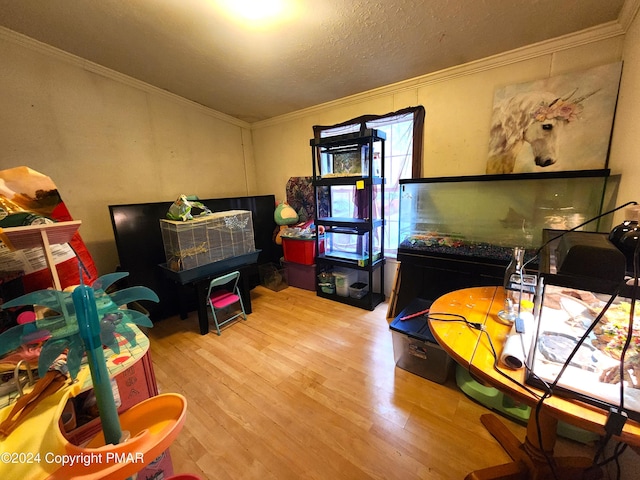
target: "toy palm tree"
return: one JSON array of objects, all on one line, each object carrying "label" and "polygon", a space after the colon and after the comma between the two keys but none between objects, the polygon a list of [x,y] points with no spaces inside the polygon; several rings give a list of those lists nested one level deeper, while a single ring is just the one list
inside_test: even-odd
[{"label": "toy palm tree", "polygon": [[54,290],[42,290],[30,293],[5,303],[3,308],[27,305],[45,306],[52,314],[26,324],[16,326],[0,334],[0,356],[24,344],[23,338],[37,330],[45,332],[49,337],[41,351],[38,364],[38,373],[41,378],[58,357],[67,349],[67,365],[71,379],[75,379],[80,369],[82,358],[86,352],[106,443],[119,444],[122,436],[102,346],[107,346],[118,354],[120,350],[116,334],[120,334],[135,346],[135,333],[128,324],[152,327],[152,322],[140,312],[118,308],[128,303],[139,300],[159,301],[157,295],[150,289],[139,286],[127,288],[111,294],[105,293],[109,286],[128,275],[125,271],[102,276],[94,282],[92,287],[81,285],[71,293]]}]

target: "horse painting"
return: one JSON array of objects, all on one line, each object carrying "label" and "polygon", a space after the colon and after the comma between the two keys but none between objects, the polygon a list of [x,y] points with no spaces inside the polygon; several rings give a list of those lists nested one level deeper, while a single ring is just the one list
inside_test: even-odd
[{"label": "horse painting", "polygon": [[486,168],[486,174],[513,173],[517,156],[526,142],[530,145],[535,165],[542,167],[548,167],[558,161],[558,140],[562,130],[569,123],[578,119],[583,109],[582,102],[596,92],[571,100],[576,91],[563,98],[549,92],[536,91],[516,94],[506,99],[494,107],[490,134],[489,155]]}]

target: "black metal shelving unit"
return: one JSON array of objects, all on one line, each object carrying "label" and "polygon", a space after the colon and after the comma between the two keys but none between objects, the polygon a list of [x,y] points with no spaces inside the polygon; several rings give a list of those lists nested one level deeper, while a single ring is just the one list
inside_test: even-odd
[{"label": "black metal shelving unit", "polygon": [[[368,292],[361,298],[325,292],[318,284],[316,291],[319,296],[368,310],[372,310],[384,300],[384,201],[384,147],[386,138],[384,132],[373,129],[366,129],[359,132],[311,140],[313,171],[313,182],[316,204],[315,224],[318,231],[324,227],[324,235],[316,235],[316,267],[318,273],[343,268],[366,272],[368,283]],[[337,187],[352,187],[358,198],[357,217],[333,216],[332,190]],[[332,234],[354,236],[358,247],[352,252],[345,251],[337,252],[330,249]],[[327,249],[323,251],[320,244],[326,241]],[[381,211],[376,212],[376,197]]]}]

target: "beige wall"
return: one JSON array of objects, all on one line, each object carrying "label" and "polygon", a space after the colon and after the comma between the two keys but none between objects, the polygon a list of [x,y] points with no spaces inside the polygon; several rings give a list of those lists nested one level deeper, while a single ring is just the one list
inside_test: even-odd
[{"label": "beige wall", "polygon": [[[330,125],[364,114],[382,114],[421,103],[426,109],[424,144],[423,176],[429,177],[485,174],[494,90],[498,87],[550,77],[619,61],[635,49],[635,58],[624,58],[639,70],[637,38],[626,41],[620,25],[607,25],[600,28],[525,48],[382,88],[251,125],[257,176],[261,179],[257,193],[275,193],[277,199],[284,199],[286,182],[290,176],[311,175],[312,169],[309,141],[314,124]],[[631,130],[636,122],[631,121],[627,127],[629,138],[618,142],[618,157],[610,160],[611,167],[618,172],[623,172],[620,196],[623,203],[633,197],[638,168],[633,160],[632,152],[640,151],[632,145],[634,140]],[[636,72],[634,80],[629,80],[631,67],[625,66],[625,83],[630,91],[626,95],[634,105],[638,103],[638,92],[628,84],[638,84]],[[392,259],[387,264],[385,292],[389,295],[396,264]],[[638,117],[637,108],[631,107],[626,115]],[[634,29],[638,29],[636,18]]]},{"label": "beige wall", "polygon": [[[639,12],[625,35],[623,55],[623,71],[612,141],[610,159],[610,167],[613,173],[621,173],[622,182],[618,197],[618,205],[630,201],[640,202],[640,14]],[[624,219],[622,210],[616,217],[615,225]]]},{"label": "beige wall", "polygon": [[494,88],[574,71],[625,59],[625,65],[609,166],[623,177],[619,201],[635,199],[640,167],[637,157],[639,139],[633,128],[638,124],[640,68],[640,21],[637,17],[625,37],[620,26],[609,25],[403,82],[250,125],[58,51],[5,30],[0,30],[0,90],[4,96],[0,115],[0,169],[25,165],[52,177],[74,217],[83,221],[81,232],[102,274],[113,270],[118,262],[107,207],[111,204],[170,200],[181,193],[196,194],[203,198],[256,194],[273,194],[283,200],[288,177],[312,174],[309,142],[314,124],[331,124],[367,113],[384,113],[420,103],[426,107],[424,176],[466,175],[484,173]]},{"label": "beige wall", "polygon": [[118,262],[108,210],[110,204],[174,200],[180,193],[195,194],[203,198],[248,195],[253,176],[252,151],[249,125],[105,70],[84,63],[76,58],[4,31],[0,33],[0,91],[3,97],[0,112],[0,169],[24,165],[51,177],[56,184],[73,217],[83,221],[80,232],[95,260],[100,274],[112,272]]},{"label": "beige wall", "polygon": [[366,113],[380,114],[419,104],[426,108],[424,143],[423,176],[430,177],[484,174],[487,160],[489,133],[494,91],[497,87],[530,81],[619,61],[622,57],[624,38],[621,32],[595,36],[592,40],[580,36],[559,40],[552,44],[539,45],[408,81],[277,118],[252,124],[252,131],[257,172],[262,181],[258,188],[261,193],[276,193],[277,198],[283,198],[286,181],[291,176],[311,174],[311,160],[309,142],[314,124],[334,124]]}]

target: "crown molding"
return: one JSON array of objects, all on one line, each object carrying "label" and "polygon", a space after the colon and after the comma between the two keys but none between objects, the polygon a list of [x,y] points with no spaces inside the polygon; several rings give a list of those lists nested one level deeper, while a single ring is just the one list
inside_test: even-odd
[{"label": "crown molding", "polygon": [[620,13],[618,17],[618,22],[621,26],[625,33],[627,32],[634,19],[638,14],[640,10],[640,0],[625,0],[621,9]]},{"label": "crown molding", "polygon": [[[601,25],[570,34],[523,47],[488,57],[399,82],[363,92],[262,121],[252,123],[251,128],[256,129],[292,120],[329,109],[370,100],[376,98],[443,82],[493,69],[515,64],[532,59],[595,42],[624,35],[625,31],[617,20]],[[640,0],[627,0],[625,6],[630,3],[640,5]]]},{"label": "crown molding", "polygon": [[12,43],[71,65],[142,91],[156,95],[177,103],[197,109],[202,113],[242,128],[250,129],[252,125],[239,119],[207,107],[139,80],[51,46],[4,27],[0,27],[0,39]]},{"label": "crown molding", "polygon": [[640,0],[625,0],[618,20],[570,34],[523,47],[481,59],[356,94],[258,122],[249,123],[228,115],[118,72],[13,31],[0,26],[0,38],[104,77],[135,88],[199,110],[201,113],[242,128],[255,129],[285,122],[329,109],[365,101],[450,80],[517,63],[606,39],[624,35],[640,9]]}]

